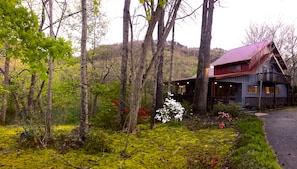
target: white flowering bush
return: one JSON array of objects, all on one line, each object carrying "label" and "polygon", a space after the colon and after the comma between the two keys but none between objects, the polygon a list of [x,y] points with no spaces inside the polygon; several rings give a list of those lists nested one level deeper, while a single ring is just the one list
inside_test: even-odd
[{"label": "white flowering bush", "polygon": [[169,93],[168,96],[168,98],[165,98],[165,102],[164,103],[163,108],[158,109],[156,112],[155,120],[156,119],[161,122],[164,123],[168,122],[172,119],[173,119],[177,120],[182,121],[185,110],[185,108],[180,104],[182,103],[177,102],[175,99],[171,98],[173,95]]}]

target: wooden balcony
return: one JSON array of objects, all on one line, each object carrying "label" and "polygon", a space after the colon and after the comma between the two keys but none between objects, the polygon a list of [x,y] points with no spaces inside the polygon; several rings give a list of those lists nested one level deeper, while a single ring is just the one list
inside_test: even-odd
[{"label": "wooden balcony", "polygon": [[271,83],[290,84],[291,82],[291,77],[287,75],[285,75],[281,73],[272,72],[268,72],[266,73],[259,73],[258,76],[258,80],[261,81]]}]

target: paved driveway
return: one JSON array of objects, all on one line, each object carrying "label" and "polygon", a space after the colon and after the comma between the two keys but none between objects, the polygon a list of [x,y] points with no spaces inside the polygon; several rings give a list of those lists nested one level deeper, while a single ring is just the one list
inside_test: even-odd
[{"label": "paved driveway", "polygon": [[286,110],[268,113],[268,115],[260,116],[260,117],[264,122],[264,126],[268,142],[271,145],[275,152],[278,157],[279,163],[282,168],[287,169],[297,169],[297,109],[295,110]]}]

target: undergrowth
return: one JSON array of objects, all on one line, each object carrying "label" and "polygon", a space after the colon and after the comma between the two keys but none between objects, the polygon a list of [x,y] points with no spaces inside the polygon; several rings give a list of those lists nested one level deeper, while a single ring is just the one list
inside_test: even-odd
[{"label": "undergrowth", "polygon": [[[20,134],[23,128],[13,127],[0,127],[2,138],[0,141],[0,159],[1,157],[0,165],[4,168],[34,168],[38,169],[55,168],[73,168],[71,165],[83,168],[108,168],[148,168],[152,169],[157,168],[204,168],[209,165],[203,161],[199,161],[200,157],[204,157],[205,159],[212,160],[217,163],[213,168],[219,168],[224,166],[225,160],[230,150],[234,143],[235,138],[237,134],[235,130],[231,128],[217,129],[203,129],[196,131],[191,131],[179,123],[170,125],[164,124],[158,124],[156,129],[152,130],[145,124],[138,125],[138,135],[128,135],[125,133],[119,133],[103,130],[93,129],[90,133],[90,139],[86,141],[85,147],[78,149],[70,149],[62,153],[58,150],[58,146],[54,146],[44,149],[29,148],[25,149],[21,148],[18,143]],[[62,140],[67,138],[74,126],[61,126],[54,129],[54,136],[58,139]]]}]

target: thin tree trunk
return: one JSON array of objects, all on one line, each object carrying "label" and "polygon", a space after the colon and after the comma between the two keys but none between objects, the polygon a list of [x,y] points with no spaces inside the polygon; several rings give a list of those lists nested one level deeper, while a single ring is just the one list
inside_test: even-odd
[{"label": "thin tree trunk", "polygon": [[88,100],[87,75],[87,50],[86,46],[87,36],[87,13],[86,0],[81,0],[82,12],[82,27],[81,46],[81,70],[80,68],[81,74],[81,108],[80,117],[79,136],[81,141],[83,141],[86,139],[88,130]]},{"label": "thin tree trunk", "polygon": [[129,13],[130,5],[130,0],[125,0],[125,2],[123,14],[123,42],[122,53],[121,72],[121,79],[120,90],[119,103],[119,107],[117,115],[116,124],[117,122],[117,129],[120,130],[122,129],[123,121],[123,117],[126,105],[126,96],[127,76],[127,72],[128,54],[128,50],[129,34],[129,30],[130,12]]},{"label": "thin tree trunk", "polygon": [[[47,108],[45,116],[45,143],[46,143],[50,140],[52,133],[51,129],[52,103],[52,87],[53,69],[53,61],[52,56],[48,56],[48,83],[47,100]],[[50,36],[53,36],[54,38],[53,25],[53,1],[51,0],[49,0],[49,12],[50,30]]]},{"label": "thin tree trunk", "polygon": [[[7,106],[8,94],[9,93],[5,92],[2,97],[2,107],[1,122],[3,126],[4,124],[5,126],[6,122]],[[4,66],[4,86],[6,90],[9,84],[9,80],[10,58],[6,56]]]},{"label": "thin tree trunk", "polygon": [[160,54],[156,60],[155,63],[154,83],[153,100],[153,108],[151,114],[150,121],[150,125],[151,129],[153,129],[155,125],[155,114],[158,109],[162,107],[163,103],[163,70],[164,50],[164,44],[159,44],[161,43],[164,31],[164,9],[163,11],[160,18],[158,22],[158,46],[163,46],[163,48],[161,50]]},{"label": "thin tree trunk", "polygon": [[[144,85],[146,82],[149,73],[157,56],[161,53],[162,46],[158,46],[157,50],[149,64],[148,68],[144,72],[145,60],[146,60],[149,43],[151,42],[152,36],[156,23],[159,19],[161,15],[163,10],[161,6],[158,6],[156,10],[152,13],[149,23],[145,38],[142,44],[142,51],[139,59],[138,60],[137,66],[138,66],[134,74],[133,72],[132,75],[131,89],[130,100],[130,115],[128,128],[128,132],[135,133],[136,133],[136,128],[138,112],[140,104],[142,94],[142,90]],[[181,2],[181,0],[178,0],[174,2],[174,6],[173,10],[172,15],[166,25],[166,29],[164,29],[164,33],[160,44],[164,43],[173,25],[172,19],[173,21],[176,17],[176,14],[178,9]]]},{"label": "thin tree trunk", "polygon": [[26,111],[25,112],[25,118],[24,116],[25,120],[27,115],[29,112],[31,119],[32,117],[32,113],[34,105],[34,95],[35,89],[36,79],[36,75],[34,72],[31,76],[31,80],[30,85],[28,98]]},{"label": "thin tree trunk", "polygon": [[199,51],[198,60],[198,66],[196,82],[195,89],[194,101],[194,105],[196,109],[196,113],[203,114],[207,113],[207,103],[208,81],[209,68],[210,60],[210,48],[211,38],[212,24],[213,18],[214,0],[204,0],[203,7],[202,19],[201,38]]},{"label": "thin tree trunk", "polygon": [[175,41],[174,43],[175,26],[175,22],[172,29],[172,34],[171,49],[170,64],[169,73],[168,88],[168,93],[171,93],[171,89],[172,91],[171,86],[172,79],[173,63],[174,47],[174,45]]}]

